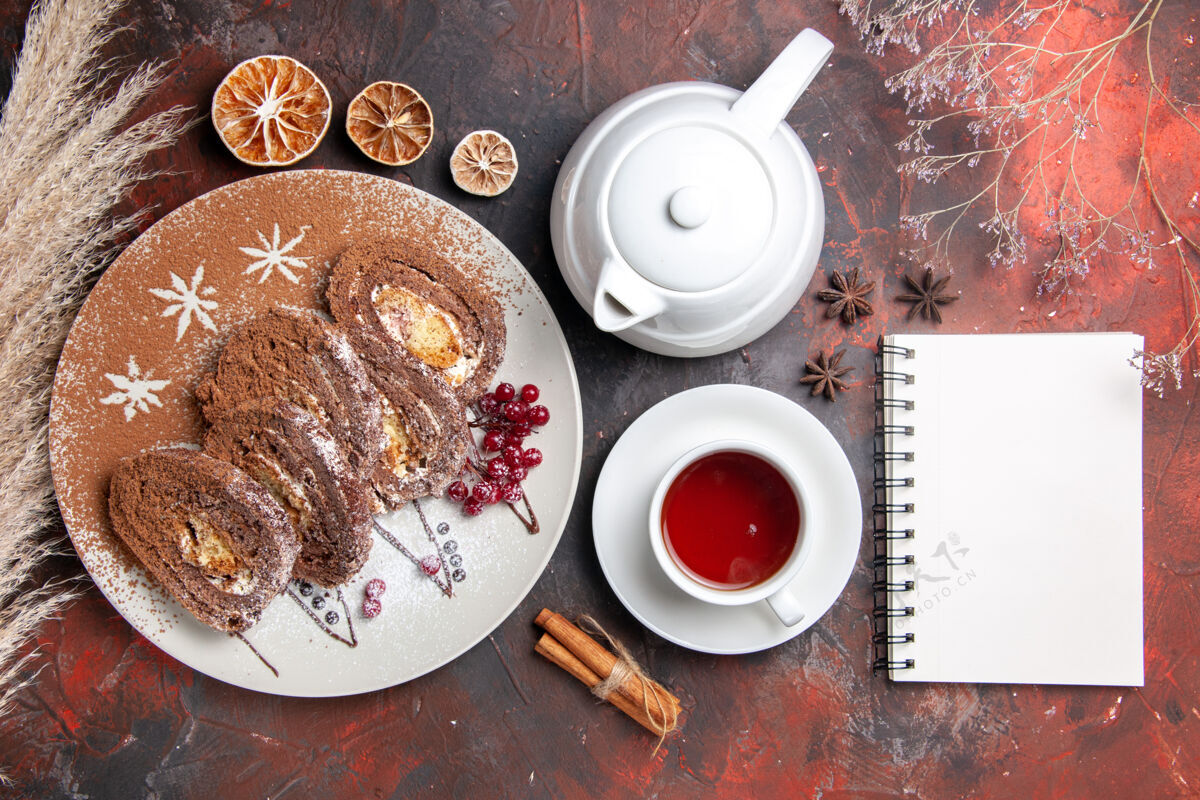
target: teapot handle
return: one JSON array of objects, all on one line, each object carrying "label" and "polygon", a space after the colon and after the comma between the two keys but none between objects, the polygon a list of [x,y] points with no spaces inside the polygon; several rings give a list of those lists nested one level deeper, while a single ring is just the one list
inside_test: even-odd
[{"label": "teapot handle", "polygon": [[627,329],[637,323],[656,316],[666,308],[662,297],[652,289],[645,279],[637,275],[629,266],[619,259],[610,256],[606,258],[601,268],[593,306],[593,319],[598,328],[607,332],[615,332]]},{"label": "teapot handle", "polygon": [[791,41],[779,55],[731,107],[732,112],[746,123],[756,137],[764,140],[769,138],[825,63],[834,48],[833,43],[813,29],[805,29]]}]

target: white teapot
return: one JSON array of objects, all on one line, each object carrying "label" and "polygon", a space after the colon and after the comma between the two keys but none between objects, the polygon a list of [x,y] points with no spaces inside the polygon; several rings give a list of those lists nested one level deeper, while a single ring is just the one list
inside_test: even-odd
[{"label": "white teapot", "polygon": [[608,108],[586,128],[565,159],[558,176],[551,211],[551,233],[556,258],[570,290],[599,327],[642,349],[673,356],[704,356],[739,348],[766,332],[792,309],[814,273],[823,238],[824,208],[820,183],[809,153],[784,118],[832,52],[833,44],[814,30],[802,31],[745,92],[706,82],[673,82],[638,91]]}]

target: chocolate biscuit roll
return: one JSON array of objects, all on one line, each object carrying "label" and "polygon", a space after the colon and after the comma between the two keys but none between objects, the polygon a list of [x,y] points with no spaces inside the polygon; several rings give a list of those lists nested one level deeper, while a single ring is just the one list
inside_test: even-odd
[{"label": "chocolate biscuit roll", "polygon": [[109,511],[115,532],[141,562],[183,606],[205,624],[220,631],[242,632],[258,621],[266,605],[287,586],[301,544],[285,512],[268,491],[235,466],[191,449],[171,448],[145,452],[121,461],[110,482]]},{"label": "chocolate biscuit roll", "polygon": [[463,403],[470,403],[487,389],[505,355],[504,311],[492,293],[443,255],[421,243],[405,240],[380,240],[355,244],[342,253],[334,266],[327,293],[331,312],[365,360],[381,369],[394,359],[418,374],[431,375],[448,385]]},{"label": "chocolate biscuit roll", "polygon": [[312,313],[274,310],[247,323],[226,342],[214,371],[202,379],[195,392],[205,418],[210,424],[248,399],[278,395],[314,415],[340,445],[353,470],[365,479],[373,473],[385,443],[380,418],[381,399],[347,337],[331,324]]},{"label": "chocolate biscuit roll", "polygon": [[383,397],[382,413],[383,427],[387,443],[371,480],[376,493],[387,508],[396,509],[411,499],[440,494],[460,473],[466,460],[471,439],[464,407],[447,387],[437,381],[411,373],[397,363],[388,368],[368,367],[368,371]]},{"label": "chocolate biscuit roll", "polygon": [[263,485],[287,513],[300,538],[301,548],[293,568],[293,576],[328,587],[344,584],[360,571],[370,552],[372,523],[368,501],[369,486],[350,466],[336,442],[313,415],[277,396],[251,399],[220,416],[206,434],[204,446],[206,453],[231,463]]}]

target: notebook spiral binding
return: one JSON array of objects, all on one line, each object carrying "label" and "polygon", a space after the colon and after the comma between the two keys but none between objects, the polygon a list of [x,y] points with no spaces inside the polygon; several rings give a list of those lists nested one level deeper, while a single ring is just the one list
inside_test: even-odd
[{"label": "notebook spiral binding", "polygon": [[914,642],[915,637],[913,633],[895,634],[889,633],[888,622],[892,618],[912,616],[915,610],[910,606],[894,606],[888,601],[892,594],[914,591],[914,581],[894,581],[889,579],[889,567],[914,564],[913,555],[893,556],[888,554],[888,542],[912,538],[915,532],[910,528],[888,527],[897,515],[914,511],[912,503],[892,503],[888,494],[892,488],[913,486],[913,477],[890,474],[915,458],[914,452],[896,448],[889,449],[889,437],[913,436],[913,426],[891,424],[888,420],[888,410],[913,410],[913,401],[885,396],[885,387],[890,383],[911,384],[916,381],[913,373],[884,369],[884,355],[905,359],[915,358],[914,349],[885,344],[881,339],[876,356],[875,410],[874,501],[872,508],[874,533],[873,584],[872,588],[874,600],[872,644],[874,648],[874,671],[910,669],[915,666],[915,659],[892,659],[890,653],[891,645]]}]

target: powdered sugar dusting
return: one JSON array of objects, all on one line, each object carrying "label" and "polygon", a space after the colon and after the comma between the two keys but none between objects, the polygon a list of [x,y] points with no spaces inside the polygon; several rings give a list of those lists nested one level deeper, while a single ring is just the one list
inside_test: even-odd
[{"label": "powdered sugar dusting", "polygon": [[100,398],[100,404],[123,404],[125,421],[131,420],[138,412],[149,413],[151,405],[162,408],[162,404],[156,395],[170,384],[170,380],[152,380],[149,374],[143,375],[132,354],[128,361],[128,375],[105,373],[105,378],[111,382],[117,391]]},{"label": "powdered sugar dusting", "polygon": [[249,275],[258,272],[258,283],[264,283],[276,269],[281,276],[295,284],[300,281],[293,270],[305,269],[307,258],[289,254],[303,239],[306,231],[310,226],[301,226],[300,232],[281,246],[279,223],[274,224],[272,241],[268,241],[261,231],[256,231],[261,248],[243,246],[239,248],[243,253],[257,259],[245,269],[245,274]]},{"label": "powdered sugar dusting", "polygon": [[[573,500],[581,449],[578,389],[568,353],[553,315],[527,273],[493,236],[446,203],[398,182],[354,173],[301,170],[268,174],[220,188],[174,211],[136,240],[100,280],[74,325],[57,372],[51,416],[51,461],[63,516],[77,549],[99,586],[128,620],[168,653],[202,671],[241,686],[276,693],[318,696],[368,691],[408,680],[448,661],[487,634],[526,593],[552,553]],[[287,597],[277,598],[246,636],[281,673],[277,679],[243,643],[200,625],[161,590],[112,536],[107,517],[107,481],[119,458],[150,447],[201,441],[203,429],[192,391],[234,329],[266,309],[283,306],[322,312],[330,265],[347,245],[369,238],[414,236],[462,265],[472,280],[497,292],[506,311],[508,352],[497,379],[537,382],[556,416],[535,442],[557,468],[533,470],[525,484],[545,527],[534,537],[501,505],[470,519],[448,500],[420,501],[431,526],[447,525],[436,537],[440,547],[451,541],[464,576],[449,599],[418,568],[376,535],[368,565],[344,591],[360,644],[352,650],[326,636]],[[420,556],[435,552],[413,507],[380,518]],[[360,618],[364,584],[372,577],[384,577],[389,587],[382,614],[373,619]],[[247,266],[274,258],[269,277],[266,264],[247,275]],[[125,379],[129,388],[121,388],[108,375]],[[121,401],[102,402],[121,391]]]},{"label": "powdered sugar dusting", "polygon": [[202,286],[204,266],[200,264],[194,273],[190,285],[174,272],[170,273],[172,289],[149,288],[151,294],[170,303],[161,316],[179,315],[176,336],[176,342],[182,339],[194,317],[199,324],[210,331],[216,331],[216,327],[208,313],[216,309],[219,305],[216,301],[206,298],[216,292],[215,288]]}]

